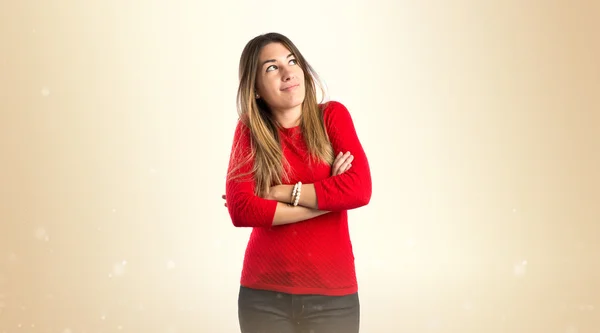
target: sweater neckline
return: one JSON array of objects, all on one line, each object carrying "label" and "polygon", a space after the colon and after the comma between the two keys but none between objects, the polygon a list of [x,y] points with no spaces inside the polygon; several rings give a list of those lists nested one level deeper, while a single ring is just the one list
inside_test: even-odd
[{"label": "sweater neckline", "polygon": [[297,126],[289,127],[279,127],[280,132],[281,132],[285,134],[292,134],[300,130],[300,125],[295,125]]}]

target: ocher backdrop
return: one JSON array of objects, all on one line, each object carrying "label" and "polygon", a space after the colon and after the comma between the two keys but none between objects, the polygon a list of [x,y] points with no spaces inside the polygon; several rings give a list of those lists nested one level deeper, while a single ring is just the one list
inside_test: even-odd
[{"label": "ocher backdrop", "polygon": [[236,332],[239,273],[249,230],[233,228],[221,197],[236,117],[237,62],[245,42],[258,34],[277,30],[293,40],[327,83],[329,97],[347,104],[372,165],[373,191],[372,204],[350,213],[362,305],[363,332],[476,332],[579,333],[600,331],[600,97],[598,1],[314,1],[292,2],[260,1],[42,1],[22,0],[0,4],[0,332],[136,332]]}]

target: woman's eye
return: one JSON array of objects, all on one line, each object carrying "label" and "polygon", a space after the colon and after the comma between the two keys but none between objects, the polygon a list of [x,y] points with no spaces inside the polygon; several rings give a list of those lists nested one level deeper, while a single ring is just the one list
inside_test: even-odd
[{"label": "woman's eye", "polygon": [[[270,65],[272,66],[267,67],[266,72],[270,72],[270,71],[278,69],[279,68],[275,65]],[[291,59],[289,62],[289,64],[293,65],[297,65],[297,60],[295,59]]]}]

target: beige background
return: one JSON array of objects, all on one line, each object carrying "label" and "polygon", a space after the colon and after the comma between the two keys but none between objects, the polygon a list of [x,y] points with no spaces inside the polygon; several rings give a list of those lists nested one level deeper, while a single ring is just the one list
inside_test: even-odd
[{"label": "beige background", "polygon": [[490,332],[579,333],[600,331],[600,44],[599,1],[369,1],[238,2],[176,1],[4,1],[0,6],[0,332],[91,332],[236,332],[239,273],[249,230],[233,228],[221,199],[236,115],[237,62],[244,44],[257,34],[275,30],[290,37],[326,81],[330,98],[347,104],[372,165],[374,191],[371,205],[349,213],[360,283],[363,332]]}]

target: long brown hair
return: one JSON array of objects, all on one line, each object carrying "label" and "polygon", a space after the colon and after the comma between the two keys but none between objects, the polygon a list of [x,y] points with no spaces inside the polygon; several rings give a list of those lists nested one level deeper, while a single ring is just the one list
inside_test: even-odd
[{"label": "long brown hair", "polygon": [[[243,163],[254,159],[254,164],[251,172],[254,176],[255,184],[255,194],[264,195],[272,185],[278,185],[288,180],[289,175],[285,167],[287,163],[283,155],[278,134],[279,125],[274,119],[266,103],[262,99],[256,100],[255,95],[256,80],[259,67],[259,56],[263,47],[271,43],[280,43],[292,53],[304,73],[305,98],[302,104],[302,113],[300,121],[300,128],[309,152],[310,157],[309,164],[320,161],[331,164],[335,157],[323,122],[323,110],[317,100],[317,86],[320,90],[324,99],[324,90],[317,74],[290,39],[280,33],[267,33],[254,38],[247,43],[242,52],[239,64],[239,85],[237,93],[237,108],[240,121],[249,128],[252,150],[246,157],[246,161],[237,161],[230,171],[228,177],[235,178],[242,176],[233,174]],[[232,156],[243,157],[239,154],[234,152]]]}]

